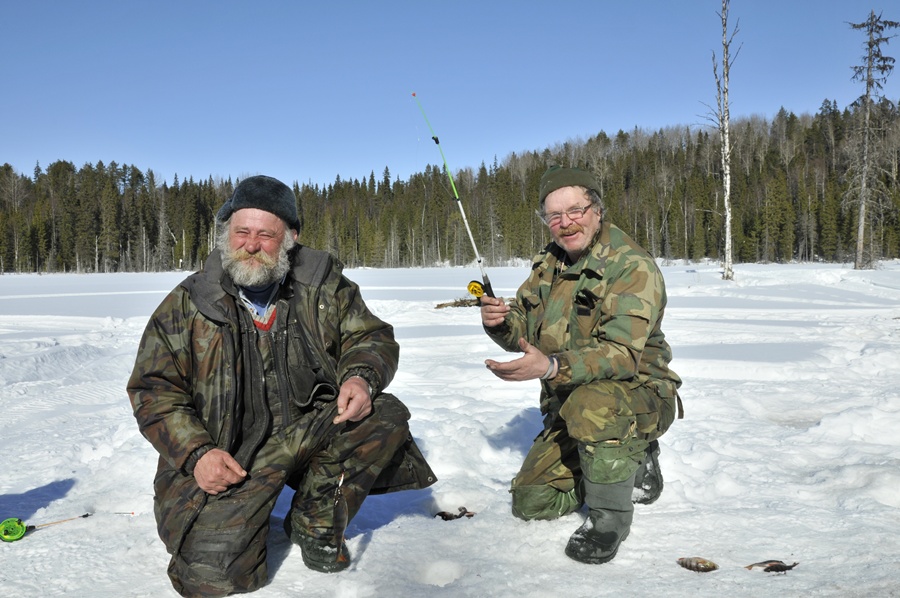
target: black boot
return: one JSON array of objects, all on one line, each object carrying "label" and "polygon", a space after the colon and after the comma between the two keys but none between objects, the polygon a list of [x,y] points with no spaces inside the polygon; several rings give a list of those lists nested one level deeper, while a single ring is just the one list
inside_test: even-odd
[{"label": "black boot", "polygon": [[307,567],[316,571],[326,573],[332,573],[342,571],[350,566],[350,554],[346,544],[342,539],[339,548],[325,540],[314,538],[304,533],[292,529],[290,514],[289,512],[284,521],[284,530],[292,542],[300,547],[302,559]]},{"label": "black boot", "polygon": [[324,573],[334,573],[346,569],[350,564],[350,555],[346,543],[342,541],[339,549],[324,541],[300,534],[294,534],[291,539],[300,546],[302,559],[307,567],[316,571]]},{"label": "black boot", "polygon": [[631,501],[631,497],[634,480],[633,476],[624,481],[611,484],[600,484],[584,479],[585,502],[589,508],[589,516],[583,525],[572,534],[565,549],[566,555],[577,561],[590,564],[600,564],[608,562],[614,558],[621,542],[627,538],[632,521],[634,507]]},{"label": "black boot", "polygon": [[632,498],[632,502],[640,504],[650,504],[656,501],[662,493],[663,487],[663,476],[662,476],[658,458],[660,452],[658,440],[655,440],[650,443],[645,452],[644,462],[637,471]]}]

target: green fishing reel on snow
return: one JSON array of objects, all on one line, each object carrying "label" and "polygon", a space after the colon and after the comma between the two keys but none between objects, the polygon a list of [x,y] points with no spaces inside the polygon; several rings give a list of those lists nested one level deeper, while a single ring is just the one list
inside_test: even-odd
[{"label": "green fishing reel on snow", "polygon": [[28,530],[28,526],[19,518],[9,518],[0,522],[0,540],[7,542],[12,542],[20,539],[25,535]]}]

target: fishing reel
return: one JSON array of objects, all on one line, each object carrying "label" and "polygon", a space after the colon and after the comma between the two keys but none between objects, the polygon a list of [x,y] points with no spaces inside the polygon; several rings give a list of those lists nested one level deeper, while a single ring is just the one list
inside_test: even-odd
[{"label": "fishing reel", "polygon": [[491,297],[495,297],[491,284],[486,275],[484,277],[484,282],[473,280],[466,286],[469,293],[481,302],[481,298],[484,296]]},{"label": "fishing reel", "polygon": [[9,518],[0,522],[0,540],[7,542],[12,542],[20,539],[25,535],[28,530],[28,526],[19,518]]}]

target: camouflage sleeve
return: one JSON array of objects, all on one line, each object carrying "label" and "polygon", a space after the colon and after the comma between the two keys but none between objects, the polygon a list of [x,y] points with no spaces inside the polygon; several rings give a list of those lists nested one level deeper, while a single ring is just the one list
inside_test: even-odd
[{"label": "camouflage sleeve", "polygon": [[604,277],[607,287],[602,297],[601,314],[596,327],[591,333],[592,342],[586,346],[564,351],[558,354],[560,362],[559,374],[551,382],[555,385],[577,385],[600,379],[628,380],[637,376],[642,353],[660,315],[663,301],[664,285],[661,274],[652,260],[623,257],[608,264]]},{"label": "camouflage sleeve", "polygon": [[385,389],[393,378],[398,368],[399,346],[394,338],[393,327],[380,319],[371,312],[363,300],[358,286],[337,271],[337,278],[334,285],[326,284],[324,288],[334,287],[333,305],[337,306],[334,315],[337,319],[336,326],[339,331],[341,349],[337,366],[337,379],[342,381],[361,368],[372,372],[376,378],[374,386],[376,393]]},{"label": "camouflage sleeve", "polygon": [[127,388],[134,414],[142,434],[172,467],[181,469],[192,452],[202,446],[214,443],[199,417],[192,399],[191,317],[192,309],[187,295],[180,287],[167,296],[151,317],[144,332]]}]

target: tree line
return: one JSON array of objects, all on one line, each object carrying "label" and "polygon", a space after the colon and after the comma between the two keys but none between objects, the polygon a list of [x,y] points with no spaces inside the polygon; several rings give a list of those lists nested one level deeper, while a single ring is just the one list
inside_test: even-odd
[{"label": "tree line", "polygon": [[[816,114],[796,115],[783,109],[771,120],[756,115],[731,121],[731,204],[735,262],[852,261],[858,236],[863,231],[868,262],[900,257],[900,116],[897,103],[883,98],[869,108],[868,150],[876,192],[868,194],[866,210],[859,210],[852,183],[859,164],[863,111],[854,104],[841,110],[834,101],[825,100]],[[720,140],[714,127],[675,126],[654,131],[637,128],[610,136],[604,132],[534,151],[510,154],[505,158],[452,174],[479,251],[488,266],[530,257],[549,242],[549,233],[535,214],[540,176],[549,165],[578,166],[593,171],[601,185],[607,216],[659,259],[722,259],[724,243]],[[37,164],[31,176],[17,172],[8,164],[0,165],[0,272],[127,272],[198,268],[214,246],[215,214],[239,181],[189,178],[160,183],[152,171],[114,162],[76,165],[62,159],[43,168]],[[374,170],[361,179],[338,177],[328,186],[292,184],[303,225],[301,242],[335,253],[348,267],[415,267],[469,264],[475,257],[446,174],[440,166],[430,165],[406,179],[392,178],[387,166],[378,178]]]}]

